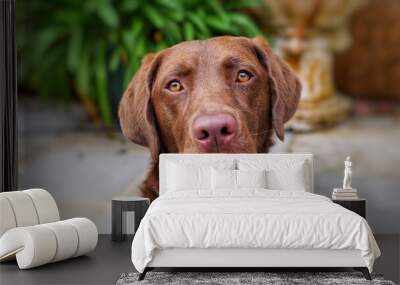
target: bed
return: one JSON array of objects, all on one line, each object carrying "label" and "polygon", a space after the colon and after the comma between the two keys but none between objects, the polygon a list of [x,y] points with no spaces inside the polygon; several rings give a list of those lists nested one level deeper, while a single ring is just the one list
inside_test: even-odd
[{"label": "bed", "polygon": [[370,280],[374,261],[381,254],[366,220],[358,215],[334,203],[326,197],[313,194],[313,158],[311,154],[161,154],[160,159],[160,196],[151,204],[136,233],[132,245],[132,261],[136,269],[141,273],[138,279],[143,279],[147,271],[156,268],[190,267],[201,268],[233,268],[243,271],[251,268],[290,267],[351,267],[362,271],[366,278]]}]

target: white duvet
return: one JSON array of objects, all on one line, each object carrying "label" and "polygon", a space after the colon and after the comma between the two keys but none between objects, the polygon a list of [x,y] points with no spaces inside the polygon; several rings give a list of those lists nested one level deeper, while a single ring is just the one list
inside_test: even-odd
[{"label": "white duvet", "polygon": [[350,211],[345,209],[322,196],[305,192],[252,189],[238,191],[213,193],[193,191],[187,191],[166,193],[154,201],[141,222],[132,244],[132,261],[136,269],[141,273],[152,258],[155,249],[176,248],[250,248],[331,249],[359,249],[367,267],[372,271],[374,260],[381,254],[366,220]]}]

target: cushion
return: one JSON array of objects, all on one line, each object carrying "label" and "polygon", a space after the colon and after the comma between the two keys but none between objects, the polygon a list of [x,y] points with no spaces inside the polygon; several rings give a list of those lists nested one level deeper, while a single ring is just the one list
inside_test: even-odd
[{"label": "cushion", "polygon": [[11,229],[16,227],[17,226],[15,216],[11,205],[9,201],[5,196],[0,194],[0,237],[6,232]]},{"label": "cushion", "polygon": [[39,224],[54,222],[59,221],[60,219],[58,208],[56,203],[54,199],[51,194],[47,191],[43,189],[29,189],[21,192],[29,195],[34,204],[38,217]]},{"label": "cushion", "polygon": [[244,170],[240,170],[218,169],[212,168],[212,181],[212,189],[215,190],[221,189],[228,190],[237,190],[243,188],[266,188],[267,184],[266,169],[258,170],[250,170],[248,171]]},{"label": "cushion", "polygon": [[5,218],[0,223],[0,237],[8,230],[15,227],[30,226],[38,224],[53,222],[58,221],[60,218],[56,203],[50,193],[42,189],[28,189],[30,190],[4,192],[0,193],[0,216]]},{"label": "cushion", "polygon": [[237,188],[267,188],[267,171],[264,169],[260,170],[236,170],[236,174]]},{"label": "cushion", "polygon": [[11,229],[4,234],[0,239],[0,261],[12,259],[16,257],[18,265],[20,269],[28,269],[48,263],[55,262],[69,258],[85,254],[91,251],[96,247],[98,239],[98,234],[97,229],[93,222],[85,218],[75,218],[67,220],[25,227],[19,227]]},{"label": "cushion", "polygon": [[0,195],[7,199],[13,210],[15,216],[16,226],[20,227],[23,226],[29,226],[38,224],[39,222],[38,216],[36,211],[35,206],[31,197],[22,191],[13,191],[9,192],[4,192]]},{"label": "cushion", "polygon": [[307,174],[308,169],[305,161],[289,160],[273,160],[275,161],[259,159],[260,160],[238,160],[238,170],[261,170],[265,169],[267,174],[267,188],[273,190],[305,191],[306,189],[310,189],[309,184],[310,183],[307,179],[308,175]]},{"label": "cushion", "polygon": [[176,159],[167,161],[166,190],[169,191],[200,190],[211,190],[211,168],[222,169],[235,169],[236,165],[236,160],[227,160],[223,159],[213,162],[211,166],[208,161],[203,161],[187,159],[183,155],[181,159]]},{"label": "cushion", "polygon": [[236,170],[224,169],[220,169],[212,168],[211,175],[212,187],[210,187],[214,190],[222,189],[229,190],[234,190],[237,188],[236,179]]},{"label": "cushion", "polygon": [[171,162],[168,166],[168,174],[167,187],[168,191],[174,191],[195,190],[193,189],[202,190],[206,190],[211,188],[211,181],[210,174],[211,168],[209,167],[187,166]]}]

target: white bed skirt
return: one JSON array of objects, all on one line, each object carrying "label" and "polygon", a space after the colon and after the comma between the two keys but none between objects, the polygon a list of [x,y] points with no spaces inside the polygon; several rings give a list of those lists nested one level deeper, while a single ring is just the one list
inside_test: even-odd
[{"label": "white bed skirt", "polygon": [[225,248],[221,249],[171,248],[169,249],[155,250],[153,258],[146,267],[365,267],[367,266],[361,255],[360,250],[340,250],[318,249],[241,249],[235,248],[231,249]]}]

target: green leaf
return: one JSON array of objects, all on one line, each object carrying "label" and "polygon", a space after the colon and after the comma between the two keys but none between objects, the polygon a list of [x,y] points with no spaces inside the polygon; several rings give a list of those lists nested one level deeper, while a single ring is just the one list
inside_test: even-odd
[{"label": "green leaf", "polygon": [[207,18],[206,16],[205,22],[211,27],[217,30],[222,32],[226,32],[230,30],[230,26],[229,21],[225,21],[221,18],[217,16],[208,16]]},{"label": "green leaf", "polygon": [[203,19],[196,14],[192,13],[191,12],[188,16],[188,17],[190,21],[196,28],[200,30],[201,33],[208,36],[210,33],[210,32],[205,24],[204,25]]},{"label": "green leaf", "polygon": [[72,33],[71,38],[69,42],[68,48],[67,59],[67,64],[69,71],[74,71],[78,68],[82,44],[82,30],[78,27],[72,31]]},{"label": "green leaf", "polygon": [[225,9],[232,10],[239,10],[247,8],[255,8],[260,6],[263,4],[262,0],[236,0],[234,1],[223,1],[222,4]]},{"label": "green leaf", "polygon": [[156,45],[155,50],[157,52],[162,50],[168,47],[168,44],[166,42],[162,41]]},{"label": "green leaf", "polygon": [[57,16],[55,18],[54,16],[54,21],[63,25],[72,26],[74,26],[82,22],[82,19],[84,19],[84,15],[79,11],[75,10],[62,10],[57,12]]},{"label": "green leaf", "polygon": [[259,35],[263,34],[262,33],[254,24],[250,18],[242,14],[232,14],[231,19],[233,25],[237,26],[242,29],[244,35],[249,37],[253,37]]},{"label": "green leaf", "polygon": [[145,34],[141,31],[143,31],[143,22],[139,19],[133,20],[132,27],[132,28],[123,32],[122,37],[124,45],[130,56],[140,56],[144,55],[147,51],[147,47],[146,42],[147,39]]},{"label": "green leaf", "polygon": [[131,26],[132,32],[132,36],[135,38],[139,37],[139,36],[142,32],[143,34],[144,24],[141,18],[136,18],[132,20],[132,28]]},{"label": "green leaf", "polygon": [[122,39],[124,44],[127,49],[127,50],[131,50],[133,45],[134,45],[135,39],[135,37],[132,31],[133,30],[124,30],[122,34]]},{"label": "green leaf", "polygon": [[177,24],[173,22],[170,21],[165,24],[165,29],[163,29],[165,35],[170,39],[170,43],[171,45],[176,43],[182,40],[182,37],[181,32]]},{"label": "green leaf", "polygon": [[220,1],[208,0],[207,2],[211,9],[211,10],[205,17],[205,19],[210,18],[211,18],[210,22],[213,22],[217,29],[224,31],[228,31],[230,29],[229,24],[229,16],[228,12],[224,10],[220,3]]},{"label": "green leaf", "polygon": [[169,10],[167,9],[162,11],[163,15],[164,18],[167,19],[172,20],[176,22],[181,22],[184,20],[185,14],[183,10],[176,10],[178,11],[173,10]]},{"label": "green leaf", "polygon": [[90,66],[89,60],[89,56],[86,50],[82,53],[80,60],[75,79],[77,84],[77,87],[80,93],[84,96],[88,96],[89,94],[89,88],[90,84],[89,82],[90,78],[89,71],[89,64]]},{"label": "green leaf", "polygon": [[111,71],[115,71],[118,67],[120,63],[120,48],[115,48],[112,53],[110,59],[110,65],[109,63],[110,69]]},{"label": "green leaf", "polygon": [[[44,29],[37,34],[36,35],[36,43],[33,47],[34,51],[33,57],[37,58],[39,59],[43,57],[45,53],[49,50],[51,46],[53,46],[58,39],[63,36],[62,30],[56,26],[52,27],[48,27]],[[29,44],[26,48],[30,49],[31,47],[32,49],[31,42],[29,41],[25,42]],[[17,39],[18,41],[18,36]]]},{"label": "green leaf", "polygon": [[137,70],[139,67],[139,61],[137,57],[133,57],[130,59],[130,63],[126,68],[124,72],[123,87],[124,88],[126,88],[131,80],[134,74]]},{"label": "green leaf", "polygon": [[164,23],[162,17],[158,11],[148,4],[145,4],[144,8],[143,6],[144,12],[144,13],[151,23],[156,27],[160,29],[163,27]]},{"label": "green leaf", "polygon": [[184,28],[185,40],[189,41],[194,39],[194,29],[193,25],[189,22],[185,22],[184,24]]},{"label": "green leaf", "polygon": [[173,10],[177,10],[182,8],[181,3],[180,1],[162,0],[156,0],[155,2],[165,7]]},{"label": "green leaf", "polygon": [[201,33],[197,35],[196,39],[201,40],[205,40],[209,38],[209,36]]},{"label": "green leaf", "polygon": [[217,15],[218,16],[222,17],[226,17],[226,15],[219,1],[211,0],[207,0],[209,1],[206,1],[209,6]]},{"label": "green leaf", "polygon": [[99,110],[105,125],[110,127],[112,124],[112,117],[110,108],[110,104],[108,94],[106,71],[105,56],[106,58],[105,47],[101,44],[96,55],[96,67],[95,73],[97,92],[98,96],[97,97],[97,101],[99,105]]},{"label": "green leaf", "polygon": [[121,4],[121,9],[125,12],[131,12],[137,10],[140,6],[140,1],[132,0],[124,0]]},{"label": "green leaf", "polygon": [[98,6],[98,10],[97,10],[99,17],[103,20],[106,25],[110,27],[114,27],[118,26],[119,22],[119,19],[117,14],[113,6],[112,6],[107,2],[102,3],[104,4],[99,4]]},{"label": "green leaf", "polygon": [[144,36],[145,35],[142,35],[135,41],[133,50],[135,55],[140,57],[144,55],[145,55],[146,51],[146,40]]},{"label": "green leaf", "polygon": [[165,7],[159,7],[158,9],[165,19],[174,20],[174,21],[179,22],[183,21],[185,13],[185,9],[184,5],[180,1],[162,0],[156,0],[157,3]]},{"label": "green leaf", "polygon": [[[66,72],[65,63],[60,62],[60,58],[63,58],[64,54],[62,49],[50,49],[47,54],[46,57],[42,58],[42,64],[36,66],[35,73],[31,74],[33,80],[32,82],[37,86],[38,95],[44,98],[47,98],[57,93],[57,96],[64,95],[66,96],[70,93],[62,90],[64,88],[69,91],[68,78]],[[62,68],[54,68],[58,66]]]}]

